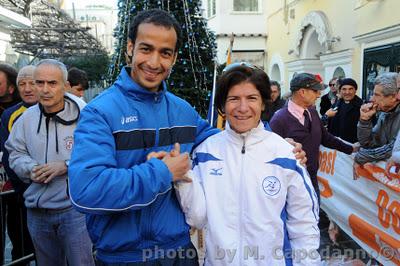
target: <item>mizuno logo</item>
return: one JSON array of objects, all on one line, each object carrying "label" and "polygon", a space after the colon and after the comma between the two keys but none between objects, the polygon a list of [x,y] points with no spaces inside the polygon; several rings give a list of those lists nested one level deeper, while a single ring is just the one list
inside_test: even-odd
[{"label": "mizuno logo", "polygon": [[211,169],[210,175],[212,175],[221,176],[222,174],[222,168],[218,168],[220,169]]},{"label": "mizuno logo", "polygon": [[121,123],[122,125],[133,122],[137,122],[138,121],[138,117],[136,116],[129,116],[127,117],[121,117]]}]

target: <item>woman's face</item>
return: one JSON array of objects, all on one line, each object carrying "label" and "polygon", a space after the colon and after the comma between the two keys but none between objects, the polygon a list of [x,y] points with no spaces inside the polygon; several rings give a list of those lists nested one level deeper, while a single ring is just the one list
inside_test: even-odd
[{"label": "woman's face", "polygon": [[243,82],[234,86],[229,90],[225,104],[225,111],[226,119],[229,123],[230,127],[237,133],[244,133],[258,126],[260,120],[261,114],[265,107],[263,103],[262,98],[259,92],[253,84],[248,82]]}]

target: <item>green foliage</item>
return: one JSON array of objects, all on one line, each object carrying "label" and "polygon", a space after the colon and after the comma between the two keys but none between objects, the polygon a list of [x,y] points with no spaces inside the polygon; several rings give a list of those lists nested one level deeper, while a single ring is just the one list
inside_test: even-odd
[{"label": "green foliage", "polygon": [[76,67],[86,72],[88,76],[89,81],[97,82],[103,80],[107,73],[108,69],[108,65],[110,60],[107,54],[100,55],[91,55],[83,57],[70,57],[62,61],[68,68],[72,67]]},{"label": "green foliage", "polygon": [[175,17],[182,27],[183,44],[178,53],[178,58],[168,81],[170,91],[189,102],[204,117],[207,112],[210,92],[212,88],[214,65],[215,49],[216,47],[214,34],[207,29],[206,24],[206,20],[200,14],[200,0],[120,0],[118,4],[119,12],[119,24],[114,33],[117,40],[116,48],[108,74],[110,84],[115,80],[123,66],[126,65],[125,56],[129,24],[133,18],[139,11],[151,9],[161,9],[169,11]]}]

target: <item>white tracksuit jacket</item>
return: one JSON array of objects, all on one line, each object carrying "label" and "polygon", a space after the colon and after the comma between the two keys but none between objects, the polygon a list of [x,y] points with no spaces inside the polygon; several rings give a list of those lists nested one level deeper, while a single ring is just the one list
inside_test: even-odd
[{"label": "white tracksuit jacket", "polygon": [[[319,209],[316,195],[307,172],[295,159],[292,152],[293,147],[276,134],[265,130],[261,122],[258,127],[244,134],[237,134],[227,126],[226,130],[210,137],[197,147],[193,154],[193,169],[189,174],[193,181],[192,183],[180,183],[176,185],[177,195],[189,225],[198,228],[206,227],[206,252],[205,265],[320,265],[320,257],[317,252],[320,236],[318,226]],[[292,258],[285,258],[283,253]]]}]

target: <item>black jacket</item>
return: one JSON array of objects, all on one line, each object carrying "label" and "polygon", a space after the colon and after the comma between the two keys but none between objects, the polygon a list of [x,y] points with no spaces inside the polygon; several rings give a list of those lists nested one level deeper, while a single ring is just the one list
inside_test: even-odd
[{"label": "black jacket", "polygon": [[322,116],[325,115],[326,111],[330,109],[332,105],[331,100],[329,97],[329,93],[331,92],[328,92],[328,93],[324,95],[321,97],[320,106],[320,113]]},{"label": "black jacket", "polygon": [[280,98],[278,98],[275,102],[269,103],[266,104],[265,110],[262,114],[261,116],[261,120],[265,122],[265,121],[269,122],[274,114],[274,113],[280,109],[285,105],[286,101]]},{"label": "black jacket", "polygon": [[354,143],[358,141],[357,136],[357,124],[359,120],[360,114],[360,108],[363,103],[362,99],[356,96],[347,104],[341,98],[337,104],[338,111],[334,117],[328,119],[328,131],[332,134],[345,140],[349,142]]}]

